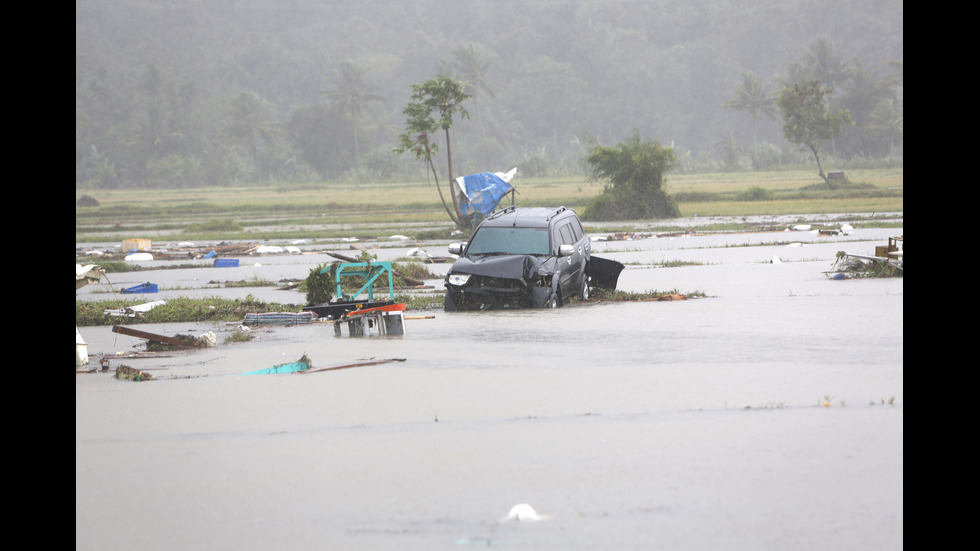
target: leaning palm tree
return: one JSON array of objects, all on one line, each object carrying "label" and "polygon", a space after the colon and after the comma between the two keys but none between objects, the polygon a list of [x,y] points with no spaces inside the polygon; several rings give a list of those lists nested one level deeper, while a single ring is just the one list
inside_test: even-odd
[{"label": "leaning palm tree", "polygon": [[[461,105],[470,96],[463,92],[462,85],[457,81],[440,74],[434,79],[430,79],[418,85],[412,85],[411,101],[402,112],[407,116],[405,132],[399,136],[400,144],[395,150],[396,153],[413,152],[417,159],[423,161],[432,172],[442,202],[453,222],[461,229],[469,226],[470,218],[462,214],[457,195],[453,189],[453,174],[450,132],[453,122],[453,117],[469,118],[469,112]],[[439,148],[434,141],[434,135],[441,129],[445,134],[448,169],[448,177],[453,204],[452,210],[447,204],[438,181],[438,176],[433,160]]]},{"label": "leaning palm tree", "polygon": [[359,129],[361,116],[371,103],[384,102],[384,97],[374,92],[374,88],[367,83],[364,77],[366,71],[349,61],[344,61],[334,70],[332,79],[333,87],[324,93],[330,101],[340,106],[343,112],[349,115],[353,129],[354,137],[355,160],[360,160],[359,139]]}]

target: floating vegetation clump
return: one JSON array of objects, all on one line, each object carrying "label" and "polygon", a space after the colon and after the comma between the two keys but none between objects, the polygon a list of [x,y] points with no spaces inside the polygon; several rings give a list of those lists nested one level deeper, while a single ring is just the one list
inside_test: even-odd
[{"label": "floating vegetation clump", "polygon": [[897,262],[881,260],[856,258],[848,255],[843,251],[838,251],[832,271],[828,273],[838,277],[857,278],[878,278],[903,277],[904,262]]}]

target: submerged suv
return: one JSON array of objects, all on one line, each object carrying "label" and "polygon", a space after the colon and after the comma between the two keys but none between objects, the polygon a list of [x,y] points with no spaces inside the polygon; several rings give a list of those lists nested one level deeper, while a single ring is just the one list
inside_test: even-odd
[{"label": "submerged suv", "polygon": [[566,208],[522,208],[508,207],[489,216],[477,228],[468,242],[450,244],[449,253],[459,255],[446,277],[445,311],[476,309],[543,307],[560,307],[573,297],[588,299],[590,285],[615,288],[623,264],[591,256],[590,241],[574,211]]}]

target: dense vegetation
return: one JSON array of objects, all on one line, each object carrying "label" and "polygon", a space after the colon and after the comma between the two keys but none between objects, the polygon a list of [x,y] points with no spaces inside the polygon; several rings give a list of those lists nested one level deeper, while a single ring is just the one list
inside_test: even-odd
[{"label": "dense vegetation", "polygon": [[666,174],[673,166],[675,160],[673,151],[654,141],[644,140],[636,132],[632,139],[613,148],[595,146],[587,159],[590,166],[592,179],[607,182],[603,193],[593,199],[583,217],[590,220],[629,220],[659,218],[677,218],[680,214],[679,208],[667,194],[664,184]]},{"label": "dense vegetation", "polygon": [[453,123],[454,175],[519,168],[521,177],[580,174],[588,138],[608,147],[628,139],[634,130],[675,150],[677,172],[764,168],[808,159],[784,138],[774,99],[785,85],[810,77],[833,89],[828,99],[854,119],[826,153],[842,159],[900,156],[902,141],[903,2],[896,0],[862,2],[790,0],[645,1],[563,0],[419,0],[413,3],[390,0],[210,0],[206,2],[79,0],[76,5],[76,189],[226,186],[256,183],[426,179],[425,167],[409,155],[394,155],[413,86],[444,73],[464,84],[470,118]]}]

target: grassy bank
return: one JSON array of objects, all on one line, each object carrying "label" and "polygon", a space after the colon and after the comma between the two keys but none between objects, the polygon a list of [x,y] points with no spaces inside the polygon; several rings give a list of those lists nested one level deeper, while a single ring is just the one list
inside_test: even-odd
[{"label": "grassy bank", "polygon": [[[76,206],[76,243],[110,241],[133,237],[162,238],[177,240],[260,240],[265,239],[330,238],[355,234],[370,236],[410,232],[417,238],[422,232],[434,230],[448,235],[452,227],[433,184],[422,182],[364,183],[316,183],[274,187],[214,188],[163,190],[118,190],[76,191],[76,201],[85,194],[99,203],[94,206]],[[677,200],[683,216],[745,216],[779,214],[866,213],[903,211],[903,169],[853,170],[846,172],[851,185],[837,191],[828,189],[811,169],[789,171],[669,175],[667,189]],[[518,178],[513,182],[517,190],[515,202],[518,206],[565,205],[582,213],[589,200],[602,192],[603,185],[580,178]]]}]

